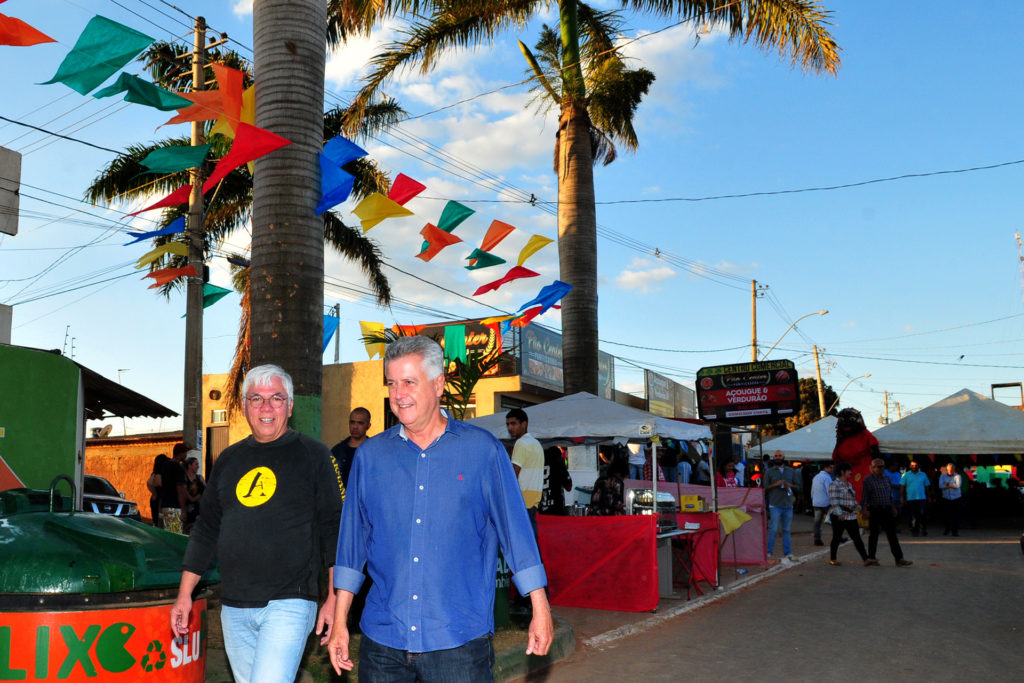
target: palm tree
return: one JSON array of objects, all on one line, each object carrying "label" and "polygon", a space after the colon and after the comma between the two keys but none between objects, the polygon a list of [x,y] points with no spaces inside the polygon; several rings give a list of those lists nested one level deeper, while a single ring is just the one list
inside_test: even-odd
[{"label": "palm tree", "polygon": [[[643,69],[627,70],[615,45],[621,21],[619,11],[603,12],[580,0],[558,0],[558,28],[545,28],[538,46],[539,60],[520,44],[542,92],[560,112],[555,149],[555,170],[558,180],[558,237],[560,278],[574,286],[562,302],[562,327],[564,390],[597,392],[598,362],[596,217],[592,167],[598,159],[608,162],[614,157],[613,141],[635,149],[637,142],[631,123],[634,112],[654,77]],[[459,47],[489,45],[501,32],[524,27],[530,20],[551,6],[551,0],[330,0],[330,35],[340,41],[352,34],[368,32],[376,21],[406,13],[413,17],[404,41],[393,43],[372,59],[372,70],[349,109],[351,123],[357,120],[379,96],[383,83],[402,66],[419,66],[424,73],[431,71],[445,52]],[[830,15],[812,0],[621,0],[621,7],[666,18],[689,20],[710,27],[723,26],[730,36],[766,49],[776,49],[806,70],[836,73],[840,61],[838,48],[828,31]]]},{"label": "palm tree", "polygon": [[[190,181],[187,171],[160,176],[151,173],[140,163],[149,153],[157,149],[191,144],[188,137],[176,136],[145,144],[133,144],[100,171],[85,192],[88,201],[105,204],[165,194]],[[253,177],[243,165],[226,176],[212,195],[208,196],[205,217],[205,249],[207,257],[229,236],[249,222],[253,199]],[[358,264],[370,283],[378,304],[388,306],[391,299],[390,283],[383,271],[383,258],[376,243],[362,235],[362,231],[345,224],[337,214],[329,211],[322,215],[321,240]],[[192,49],[184,45],[157,42],[141,56],[155,82],[171,90],[184,91],[191,87],[191,70],[179,68],[185,61],[179,57]],[[242,378],[251,366],[249,272],[233,266],[235,288],[242,295],[240,328],[226,396],[235,398]],[[345,169],[355,176],[353,196],[363,197],[373,192],[388,192],[389,180],[373,161],[361,158],[346,165]],[[372,103],[357,136],[370,135],[396,120],[403,112],[392,99]],[[339,134],[344,120],[344,112],[334,109],[323,116],[323,135],[326,140]],[[208,53],[209,63],[220,63],[245,71],[248,67],[235,52],[214,50]],[[162,228],[186,213],[185,207],[173,207],[162,211],[158,224]],[[219,158],[227,152],[231,143],[220,135],[212,135],[212,158]],[[151,270],[187,265],[186,257],[168,256],[152,264]],[[177,280],[160,288],[165,297],[183,285]],[[174,240],[175,235],[154,238],[155,246]],[[207,161],[204,169],[207,175],[215,162]],[[212,129],[213,121],[205,125]]]}]

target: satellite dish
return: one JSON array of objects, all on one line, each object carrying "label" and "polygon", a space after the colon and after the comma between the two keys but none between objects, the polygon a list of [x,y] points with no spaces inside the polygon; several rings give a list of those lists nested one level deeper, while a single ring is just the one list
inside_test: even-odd
[{"label": "satellite dish", "polygon": [[112,425],[108,424],[101,428],[98,433],[96,437],[101,438],[108,437],[111,433],[112,429]]}]

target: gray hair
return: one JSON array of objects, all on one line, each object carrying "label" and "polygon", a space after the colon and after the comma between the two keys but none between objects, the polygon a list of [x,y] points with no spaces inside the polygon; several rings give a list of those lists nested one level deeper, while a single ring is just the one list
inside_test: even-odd
[{"label": "gray hair", "polygon": [[247,372],[242,384],[242,396],[244,397],[248,395],[250,389],[254,386],[269,385],[274,378],[279,378],[284,388],[289,402],[293,401],[293,383],[290,375],[277,365],[269,364],[265,364],[252,368]]},{"label": "gray hair", "polygon": [[387,345],[384,360],[386,373],[389,361],[411,355],[418,354],[421,358],[421,366],[429,381],[435,379],[443,373],[444,365],[443,351],[440,345],[430,337],[418,336],[401,337]]}]

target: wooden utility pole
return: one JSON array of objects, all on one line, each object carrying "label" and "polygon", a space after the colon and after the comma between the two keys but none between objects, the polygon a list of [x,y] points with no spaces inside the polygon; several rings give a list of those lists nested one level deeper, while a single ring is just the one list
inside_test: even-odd
[{"label": "wooden utility pole", "polygon": [[819,404],[820,417],[825,417],[825,402],[819,360],[818,348],[815,344],[813,348],[817,382],[817,389]]},{"label": "wooden utility pole", "polygon": [[751,362],[758,362],[757,341],[757,320],[756,311],[757,289],[757,281],[752,279],[751,284]]},{"label": "wooden utility pole", "polygon": [[884,424],[887,425],[889,424],[889,420],[888,411],[889,407],[888,396],[887,390],[883,392],[884,402]]},{"label": "wooden utility pole", "polygon": [[[202,387],[203,293],[205,252],[203,182],[201,165],[190,171],[191,190],[187,222],[188,261],[197,273],[187,277],[186,306],[186,327],[184,377],[183,427],[183,441],[188,449],[202,449]],[[190,56],[192,61],[192,90],[197,91],[204,89],[205,73],[205,43],[206,23],[204,17],[195,17],[194,49]],[[196,146],[204,144],[203,122],[191,122],[191,145]]]}]

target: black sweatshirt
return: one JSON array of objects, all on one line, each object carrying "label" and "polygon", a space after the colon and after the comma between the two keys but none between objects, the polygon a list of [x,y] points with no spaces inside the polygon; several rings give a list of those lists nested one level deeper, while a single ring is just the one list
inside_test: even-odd
[{"label": "black sweatshirt", "polygon": [[234,607],[263,607],[271,600],[298,598],[318,601],[318,575],[323,553],[332,565],[336,552],[341,503],[329,451],[324,444],[298,432],[290,430],[277,440],[267,443],[259,443],[251,436],[225,449],[216,461],[203,497],[200,515],[191,535],[182,566],[187,571],[202,575],[217,554],[220,566],[222,603]]}]

